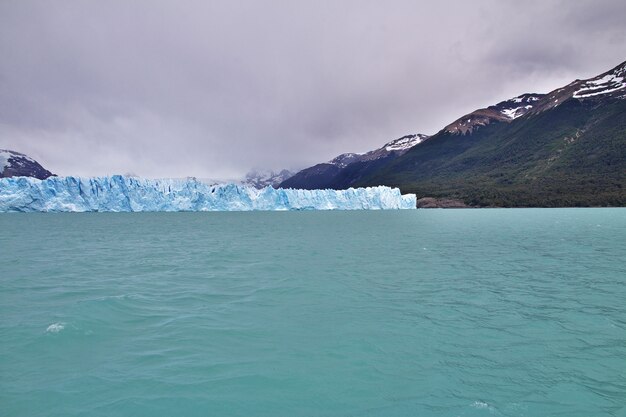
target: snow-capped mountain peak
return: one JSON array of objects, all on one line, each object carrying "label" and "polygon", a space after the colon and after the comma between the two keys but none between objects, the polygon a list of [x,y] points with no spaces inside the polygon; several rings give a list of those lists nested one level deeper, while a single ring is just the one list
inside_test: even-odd
[{"label": "snow-capped mountain peak", "polygon": [[611,70],[592,78],[585,80],[576,80],[565,86],[552,91],[547,94],[524,94],[488,107],[474,111],[458,119],[443,129],[448,132],[455,134],[464,134],[471,133],[474,129],[495,122],[510,122],[522,116],[529,114],[537,114],[556,107],[572,98],[580,100],[597,99],[626,98],[626,61]]},{"label": "snow-capped mountain peak", "polygon": [[541,100],[534,104],[529,113],[537,114],[554,108],[571,99],[576,99],[580,101],[584,101],[591,100],[596,101],[601,100],[622,99],[626,98],[626,62],[625,62],[604,73],[592,78],[584,80],[576,80],[563,87],[554,90],[544,96]]},{"label": "snow-capped mountain peak", "polygon": [[45,169],[36,161],[32,158],[24,154],[9,150],[0,149],[0,178],[5,177],[16,177],[18,176],[33,177],[40,179],[44,179],[53,175],[51,172]]},{"label": "snow-capped mountain peak", "polygon": [[384,145],[384,149],[388,151],[404,151],[409,149],[425,140],[429,135],[418,134],[413,135],[407,135],[389,142]]},{"label": "snow-capped mountain peak", "polygon": [[370,161],[389,156],[392,153],[399,155],[406,152],[411,148],[422,142],[430,136],[422,134],[411,134],[393,140],[374,150],[364,153],[345,153],[338,156],[329,161],[328,164],[334,165],[340,168],[344,168],[349,165],[356,162]]},{"label": "snow-capped mountain peak", "polygon": [[577,86],[579,87],[573,94],[573,98],[587,98],[599,96],[617,92],[624,89],[626,86],[626,61],[612,70],[597,77],[582,82]]},{"label": "snow-capped mountain peak", "polygon": [[327,162],[318,164],[302,170],[294,175],[282,184],[283,187],[290,188],[304,188],[308,189],[323,188],[327,188],[329,183],[340,177],[346,168],[350,166],[349,170],[355,168],[356,173],[362,170],[377,164],[385,159],[390,159],[397,158],[430,137],[428,135],[418,134],[411,134],[391,141],[376,149],[362,154],[356,153],[345,153],[338,156]]}]

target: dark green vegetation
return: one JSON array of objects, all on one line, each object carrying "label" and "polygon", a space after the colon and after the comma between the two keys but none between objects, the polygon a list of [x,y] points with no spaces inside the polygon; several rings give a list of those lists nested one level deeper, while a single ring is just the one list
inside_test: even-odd
[{"label": "dark green vegetation", "polygon": [[426,196],[456,198],[474,206],[524,207],[541,206],[547,207],[568,206],[626,206],[626,99],[579,100],[571,98],[558,106],[537,114],[527,115],[508,123],[498,122],[483,126],[466,135],[441,132],[392,161],[381,169],[370,171],[351,186],[368,186],[381,184],[398,187],[405,193],[416,193],[418,198]]},{"label": "dark green vegetation", "polygon": [[397,153],[391,152],[388,156],[377,159],[355,162],[350,164],[345,167],[341,167],[328,163],[319,164],[301,171],[279,185],[283,188],[324,189],[330,188],[335,189],[346,189],[355,186],[356,183],[363,180],[369,174],[385,167],[398,156]]},{"label": "dark green vegetation", "polygon": [[400,153],[347,164],[340,168],[325,163],[302,171],[281,186],[307,188],[313,185],[336,188],[383,185],[398,187],[405,193],[414,193],[427,206],[467,205],[481,207],[626,206],[626,76],[626,61],[606,72],[588,80],[576,80],[547,94],[525,94],[467,114],[445,127],[441,131]]}]

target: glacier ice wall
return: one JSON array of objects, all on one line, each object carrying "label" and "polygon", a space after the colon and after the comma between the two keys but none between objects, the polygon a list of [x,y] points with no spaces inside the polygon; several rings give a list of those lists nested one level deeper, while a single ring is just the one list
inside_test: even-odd
[{"label": "glacier ice wall", "polygon": [[192,179],[141,179],[116,175],[107,177],[82,178],[78,177],[52,177],[42,180],[24,177],[0,178],[0,212],[89,212],[196,211],[300,210],[413,209],[417,206],[415,194],[401,195],[399,189],[384,186],[342,190],[306,190],[265,188],[258,190],[251,187],[233,184],[211,185]]}]

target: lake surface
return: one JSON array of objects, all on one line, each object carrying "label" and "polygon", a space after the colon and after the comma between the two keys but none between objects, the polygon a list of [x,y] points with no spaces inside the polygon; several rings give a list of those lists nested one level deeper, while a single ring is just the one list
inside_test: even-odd
[{"label": "lake surface", "polygon": [[0,416],[626,416],[626,209],[486,209],[362,212],[139,213],[107,214],[3,214],[0,220]]}]

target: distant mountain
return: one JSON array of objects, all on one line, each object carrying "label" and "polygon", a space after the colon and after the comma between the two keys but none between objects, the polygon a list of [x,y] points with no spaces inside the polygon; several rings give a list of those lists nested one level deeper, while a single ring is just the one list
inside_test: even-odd
[{"label": "distant mountain", "polygon": [[317,189],[332,188],[347,188],[360,179],[370,171],[374,169],[382,163],[396,158],[402,155],[410,149],[428,138],[428,135],[414,134],[404,136],[387,143],[381,147],[363,154],[353,153],[344,153],[327,162],[304,169],[279,184],[281,188]]},{"label": "distant mountain", "polygon": [[245,178],[242,182],[244,185],[248,185],[258,189],[261,189],[270,186],[278,188],[280,184],[295,174],[288,170],[284,169],[278,172],[267,170],[253,170],[247,173]]},{"label": "distant mountain", "polygon": [[15,177],[19,176],[32,177],[40,179],[45,179],[54,175],[49,171],[43,168],[38,162],[26,155],[15,151],[0,149],[0,178]]},{"label": "distant mountain", "polygon": [[[427,197],[456,199],[475,206],[626,206],[626,62],[606,72],[588,80],[577,80],[547,94],[525,94],[470,113],[458,119],[397,158],[387,161],[356,181],[353,185],[360,186],[384,185],[400,187],[403,193],[416,193],[418,198]],[[346,184],[340,180],[326,185],[332,188],[343,188]]]}]

